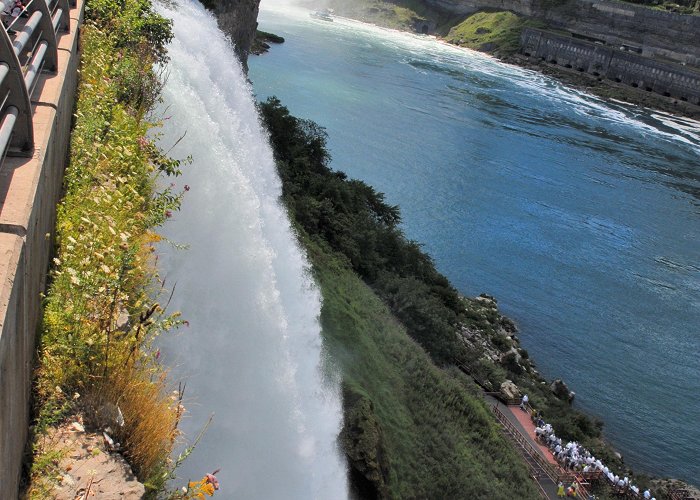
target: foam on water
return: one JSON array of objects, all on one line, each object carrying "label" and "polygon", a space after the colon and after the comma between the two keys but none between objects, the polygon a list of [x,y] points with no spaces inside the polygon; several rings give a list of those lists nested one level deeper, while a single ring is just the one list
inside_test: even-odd
[{"label": "foam on water", "polygon": [[181,209],[164,228],[166,237],[189,248],[179,251],[168,245],[161,245],[167,282],[176,288],[170,309],[180,310],[190,325],[174,340],[163,341],[162,350],[174,367],[174,376],[187,382],[188,416],[181,425],[190,440],[214,413],[214,419],[198,447],[178,472],[182,482],[219,468],[223,498],[300,499],[346,498],[346,471],[335,442],[343,419],[338,384],[324,355],[319,322],[321,299],[305,257],[294,236],[286,212],[280,204],[281,188],[266,134],[261,127],[250,88],[229,43],[216,26],[215,20],[197,2],[185,1],[158,7],[162,14],[174,20],[174,39],[169,48],[170,59],[160,112],[165,119],[160,144],[166,149],[177,143],[171,154],[193,157],[193,165],[186,167],[180,184],[189,186]]},{"label": "foam on water", "polygon": [[[700,155],[700,147],[696,147],[700,139],[700,122],[664,113],[643,113],[643,120],[634,109],[622,102],[617,108],[609,102],[580,90],[570,88],[549,77],[528,69],[502,63],[490,55],[467,48],[463,48],[439,41],[433,36],[421,35],[380,27],[346,18],[336,17],[332,25],[326,21],[309,19],[309,10],[295,5],[294,0],[262,0],[261,10],[272,12],[283,12],[289,23],[303,24],[312,23],[333,30],[336,35],[355,37],[359,34],[365,39],[389,48],[403,55],[402,60],[409,65],[414,60],[430,60],[436,65],[472,73],[476,72],[495,80],[507,79],[510,83],[518,87],[520,91],[537,94],[538,98],[549,100],[552,108],[566,106],[573,112],[585,117],[590,117],[627,127],[638,133],[659,135],[670,141],[678,141],[693,147],[696,154]],[[417,69],[427,75],[428,71]]]}]

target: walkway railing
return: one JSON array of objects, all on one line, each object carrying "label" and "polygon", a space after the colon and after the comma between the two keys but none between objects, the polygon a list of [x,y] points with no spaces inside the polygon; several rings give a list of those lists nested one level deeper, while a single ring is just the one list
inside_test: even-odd
[{"label": "walkway railing", "polygon": [[[70,11],[69,0],[30,0],[16,17],[3,15],[3,29],[0,29],[0,162],[6,155],[17,156],[29,156],[33,154],[34,142],[31,97],[38,82],[37,76],[43,72],[56,72],[58,57],[57,45],[59,33],[68,32],[70,24]],[[0,11],[10,11],[14,5],[14,0],[0,0]]]},{"label": "walkway railing", "polygon": [[669,496],[671,500],[693,500],[694,497],[691,495],[689,490],[685,489],[675,489],[669,492]]},{"label": "walkway railing", "polygon": [[578,497],[587,498],[587,489],[585,484],[574,474],[566,473],[559,467],[546,460],[530,443],[522,434],[520,430],[509,420],[497,406],[491,406],[494,414],[501,425],[505,428],[509,435],[520,447],[537,466],[545,473],[554,484],[561,482],[565,484],[577,483],[578,493]]}]

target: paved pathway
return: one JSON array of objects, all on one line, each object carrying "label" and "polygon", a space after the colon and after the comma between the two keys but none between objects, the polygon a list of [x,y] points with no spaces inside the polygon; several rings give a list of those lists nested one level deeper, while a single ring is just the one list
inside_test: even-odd
[{"label": "paved pathway", "polygon": [[536,440],[535,429],[535,425],[527,412],[523,411],[518,406],[506,406],[502,404],[499,407],[509,420],[514,421],[509,417],[513,416],[517,421],[516,425],[533,447],[536,450],[550,463],[558,467],[558,463],[551,452],[547,447]]},{"label": "paved pathway", "polygon": [[[556,462],[552,455],[546,447],[543,447],[534,440],[534,426],[530,420],[528,415],[517,407],[507,406],[490,396],[486,395],[485,400],[489,406],[496,406],[513,426],[527,442],[535,452],[540,454],[548,462],[556,466]],[[521,446],[514,442],[517,448],[530,467],[534,479],[540,487],[543,494],[548,500],[557,500],[557,484],[552,481],[547,475],[543,473],[536,463]]]}]

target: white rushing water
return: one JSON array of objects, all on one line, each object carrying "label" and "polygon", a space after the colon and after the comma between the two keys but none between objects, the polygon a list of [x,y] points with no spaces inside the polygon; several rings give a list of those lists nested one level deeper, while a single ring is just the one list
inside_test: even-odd
[{"label": "white rushing water", "polygon": [[175,337],[162,341],[162,350],[173,370],[173,378],[187,381],[186,402],[188,413],[181,426],[191,441],[213,412],[215,418],[194,453],[178,471],[178,486],[220,467],[221,498],[270,499],[338,499],[347,497],[346,470],[336,442],[342,419],[338,382],[327,373],[319,322],[321,298],[280,201],[281,189],[267,137],[260,125],[250,88],[229,44],[210,15],[197,3],[186,1],[159,7],[161,14],[173,19],[175,37],[169,49],[168,75],[159,112],[164,121],[160,145],[167,150],[185,134],[170,154],[176,157],[192,156],[194,160],[177,182],[180,187],[189,186],[181,209],[164,228],[165,236],[175,243],[189,245],[185,251],[161,244],[162,266],[168,287],[177,286],[169,310],[180,310],[190,325]]}]

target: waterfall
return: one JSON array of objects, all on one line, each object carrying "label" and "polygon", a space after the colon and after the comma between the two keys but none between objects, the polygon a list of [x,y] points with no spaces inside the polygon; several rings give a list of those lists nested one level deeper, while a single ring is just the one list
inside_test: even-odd
[{"label": "waterfall", "polygon": [[262,499],[338,499],[347,497],[346,468],[336,441],[343,420],[338,381],[324,355],[319,320],[321,297],[280,200],[281,188],[268,139],[260,124],[249,85],[227,39],[220,33],[212,16],[193,0],[157,6],[161,14],[174,20],[174,39],[170,46],[163,100],[155,114],[164,120],[158,143],[176,157],[193,156],[193,162],[176,181],[179,187],[189,186],[180,211],[173,214],[163,231],[168,241],[189,246],[182,251],[169,244],[160,244],[161,268],[168,287],[176,289],[169,310],[179,310],[190,325],[160,344],[173,379],[186,381],[187,415],[181,427],[191,441],[213,412],[215,418],[195,450],[178,471],[178,486],[220,467],[221,498]]}]

